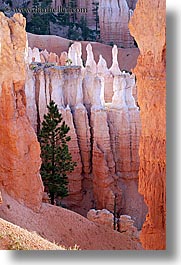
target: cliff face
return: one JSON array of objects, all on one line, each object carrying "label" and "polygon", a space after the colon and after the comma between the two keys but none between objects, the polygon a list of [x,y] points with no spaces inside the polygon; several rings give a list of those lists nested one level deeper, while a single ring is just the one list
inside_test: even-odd
[{"label": "cliff face", "polygon": [[0,188],[3,189],[13,197],[19,201],[25,204],[29,207],[35,210],[39,210],[41,204],[43,187],[39,173],[40,163],[40,148],[35,134],[26,114],[26,99],[24,87],[25,86],[26,70],[25,64],[26,50],[26,43],[25,20],[22,15],[16,14],[10,20],[1,13],[0,14],[0,136],[1,134],[0,141]]},{"label": "cliff face", "polygon": [[144,248],[149,249],[166,249],[166,66],[165,62],[166,58],[166,40],[165,36],[166,20],[166,12],[165,1],[153,0],[139,0],[137,6],[130,24],[130,29],[138,44],[140,51],[140,55],[136,67],[134,71],[137,77],[138,95],[138,101],[141,111],[141,119],[142,127],[139,151],[140,158],[139,181],[139,192],[144,195],[144,199],[148,207],[148,214],[142,229],[141,240]]},{"label": "cliff face", "polygon": [[[140,122],[139,111],[135,104],[132,94],[132,90],[135,85],[135,76],[120,71],[117,59],[118,50],[115,45],[112,52],[113,56],[112,65],[110,69],[107,68],[106,62],[101,55],[97,65],[94,59],[94,55],[90,44],[86,46],[87,54],[87,59],[84,67],[81,58],[81,43],[74,43],[70,48],[68,52],[68,56],[74,63],[70,66],[60,66],[56,65],[47,68],[45,63],[41,63],[41,57],[37,52],[36,57],[29,48],[29,56],[28,61],[31,62],[35,58],[40,61],[39,65],[34,62],[34,71],[28,69],[26,86],[27,108],[31,110],[28,114],[35,131],[39,130],[44,114],[47,110],[46,106],[52,98],[55,101],[63,115],[67,124],[71,128],[70,132],[72,140],[70,144],[70,150],[74,159],[78,165],[75,170],[69,177],[69,197],[64,200],[69,208],[77,211],[82,214],[86,214],[91,207],[99,209],[106,208],[113,211],[116,196],[117,211],[118,213],[131,215],[137,225],[140,229],[144,220],[147,210],[142,198],[137,191],[139,160],[138,151],[140,131]],[[113,81],[106,85],[108,79]]]},{"label": "cliff face", "polygon": [[134,47],[134,40],[129,31],[128,24],[129,21],[133,11],[129,9],[128,5],[126,1],[127,0],[100,0],[99,3],[99,13],[100,33],[101,39],[104,43],[108,44],[112,43],[112,42],[120,47],[127,48]]}]

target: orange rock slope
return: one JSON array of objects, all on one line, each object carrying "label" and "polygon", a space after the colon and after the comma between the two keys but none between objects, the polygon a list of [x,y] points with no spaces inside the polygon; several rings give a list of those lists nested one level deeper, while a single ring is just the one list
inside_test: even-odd
[{"label": "orange rock slope", "polygon": [[165,36],[166,26],[166,4],[164,0],[139,0],[137,6],[130,24],[130,29],[138,44],[140,51],[140,55],[136,67],[134,71],[137,77],[138,95],[138,101],[141,111],[141,118],[142,128],[139,151],[140,157],[139,182],[139,190],[143,195],[149,210],[147,217],[142,229],[141,238],[144,249],[166,249],[166,61],[166,40]]},{"label": "orange rock slope", "polygon": [[39,210],[41,203],[43,186],[39,175],[40,161],[40,148],[35,134],[30,124],[26,114],[26,98],[24,90],[26,69],[25,66],[26,34],[25,30],[25,20],[21,14],[15,14],[13,18],[9,19],[0,13],[0,86],[0,168],[0,189],[6,190],[11,196],[35,210]]}]

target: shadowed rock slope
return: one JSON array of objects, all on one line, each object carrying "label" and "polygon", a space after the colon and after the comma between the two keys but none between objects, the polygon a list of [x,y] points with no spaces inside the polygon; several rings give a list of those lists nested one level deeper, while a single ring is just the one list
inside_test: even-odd
[{"label": "shadowed rock slope", "polygon": [[68,210],[48,204],[43,203],[39,213],[35,213],[35,212],[19,203],[8,195],[3,192],[2,195],[3,199],[3,203],[0,207],[0,217],[4,219],[30,231],[34,231],[44,238],[48,239],[50,241],[67,248],[77,245],[79,246],[81,250],[132,250],[140,250],[142,249],[141,245],[136,238],[132,238],[124,233],[120,233],[104,226],[98,225],[92,222],[85,218],[80,215]]}]

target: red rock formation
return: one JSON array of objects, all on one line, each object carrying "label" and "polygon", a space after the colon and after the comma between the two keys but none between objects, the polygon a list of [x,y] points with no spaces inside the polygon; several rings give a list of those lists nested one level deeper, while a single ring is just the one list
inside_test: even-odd
[{"label": "red rock formation", "polygon": [[10,20],[2,14],[4,13],[0,13],[0,136],[0,187],[16,199],[34,210],[39,210],[42,198],[43,187],[39,173],[40,163],[40,148],[35,134],[26,115],[26,98],[24,89],[25,83],[25,75],[26,71],[25,62],[26,35],[25,28],[25,20],[21,14],[15,14]]},{"label": "red rock formation", "polygon": [[81,158],[83,169],[83,173],[87,175],[90,174],[91,170],[91,146],[90,139],[91,137],[90,132],[89,121],[87,111],[84,105],[82,104],[80,104],[76,106],[73,113],[74,123],[80,150]]},{"label": "red rock formation", "polygon": [[120,209],[121,201],[122,197],[122,193],[121,189],[118,184],[118,179],[116,176],[115,167],[115,163],[113,158],[113,154],[111,148],[111,144],[108,124],[107,121],[107,115],[106,110],[97,108],[98,109],[91,107],[91,124],[93,141],[92,160],[93,184],[93,188],[95,199],[96,208],[101,209],[105,208],[114,211],[114,200],[116,192],[119,201],[118,206],[118,212]]},{"label": "red rock formation", "polygon": [[71,111],[69,107],[65,108],[67,109],[61,109],[60,111],[62,114],[63,120],[65,120],[67,125],[69,126],[70,130],[68,134],[71,138],[71,140],[68,144],[70,153],[71,153],[73,161],[75,161],[77,164],[73,172],[68,175],[68,182],[69,182],[68,186],[69,196],[63,200],[67,202],[66,204],[70,210],[72,208],[71,207],[79,205],[82,200],[82,174],[81,176],[82,170],[82,166],[80,153],[76,132],[74,127],[73,118]]},{"label": "red rock formation", "polygon": [[[68,206],[82,214],[86,214],[89,209],[96,206],[99,209],[106,208],[112,211],[114,210],[114,199],[117,193],[117,211],[118,213],[131,215],[139,229],[145,219],[146,209],[143,199],[138,192],[138,178],[139,160],[138,151],[140,131],[140,123],[139,112],[132,95],[132,90],[135,84],[135,76],[121,71],[117,60],[118,50],[114,45],[112,52],[113,57],[111,69],[108,69],[106,62],[101,55],[98,65],[94,59],[94,55],[90,44],[86,46],[87,54],[87,59],[84,68],[81,58],[81,44],[76,42],[69,48],[68,55],[72,61],[72,65],[65,67],[52,67],[48,68],[43,65],[39,65],[35,64],[37,68],[34,74],[27,72],[26,94],[29,113],[28,114],[33,127],[42,121],[51,97],[56,103],[61,111],[68,114],[64,116],[71,129],[71,150],[79,165],[69,178],[70,195],[65,201]],[[29,63],[32,59],[31,49],[29,49]],[[104,96],[109,100],[109,104],[105,104]],[[37,51],[34,57],[39,58]],[[68,104],[68,113],[65,109]],[[34,110],[35,120],[32,114]],[[34,54],[37,49],[33,49]],[[107,84],[108,80],[112,81]]]},{"label": "red rock formation", "polygon": [[87,214],[87,219],[91,221],[105,226],[109,228],[114,229],[114,216],[111,212],[106,209],[99,210],[91,209]]},{"label": "red rock formation", "polygon": [[153,0],[138,0],[134,14],[130,24],[130,29],[138,44],[140,51],[140,56],[138,60],[135,72],[137,78],[138,94],[138,101],[141,111],[141,115],[142,131],[139,151],[140,157],[139,182],[139,191],[143,195],[149,211],[145,222],[142,229],[141,238],[144,249],[166,249],[166,72],[165,57],[166,43],[165,34],[166,22],[165,1]]}]

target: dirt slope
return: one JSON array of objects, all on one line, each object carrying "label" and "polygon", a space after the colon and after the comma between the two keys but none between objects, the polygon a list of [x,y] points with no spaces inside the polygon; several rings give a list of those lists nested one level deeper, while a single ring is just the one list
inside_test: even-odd
[{"label": "dirt slope", "polygon": [[21,227],[25,228],[30,231],[36,231],[38,234],[52,242],[54,242],[67,248],[77,245],[83,250],[132,250],[130,249],[137,250],[143,249],[137,239],[131,238],[124,233],[120,233],[108,228],[96,224],[76,213],[59,207],[52,206],[48,204],[43,204],[39,213],[36,213],[14,200],[9,196],[4,193],[2,195],[3,199],[3,203],[0,207],[0,217],[9,221]]},{"label": "dirt slope", "polygon": [[50,242],[42,238],[35,232],[28,232],[28,231],[10,223],[2,219],[0,219],[0,249],[3,250],[67,250],[63,247],[57,246],[57,245]]}]

